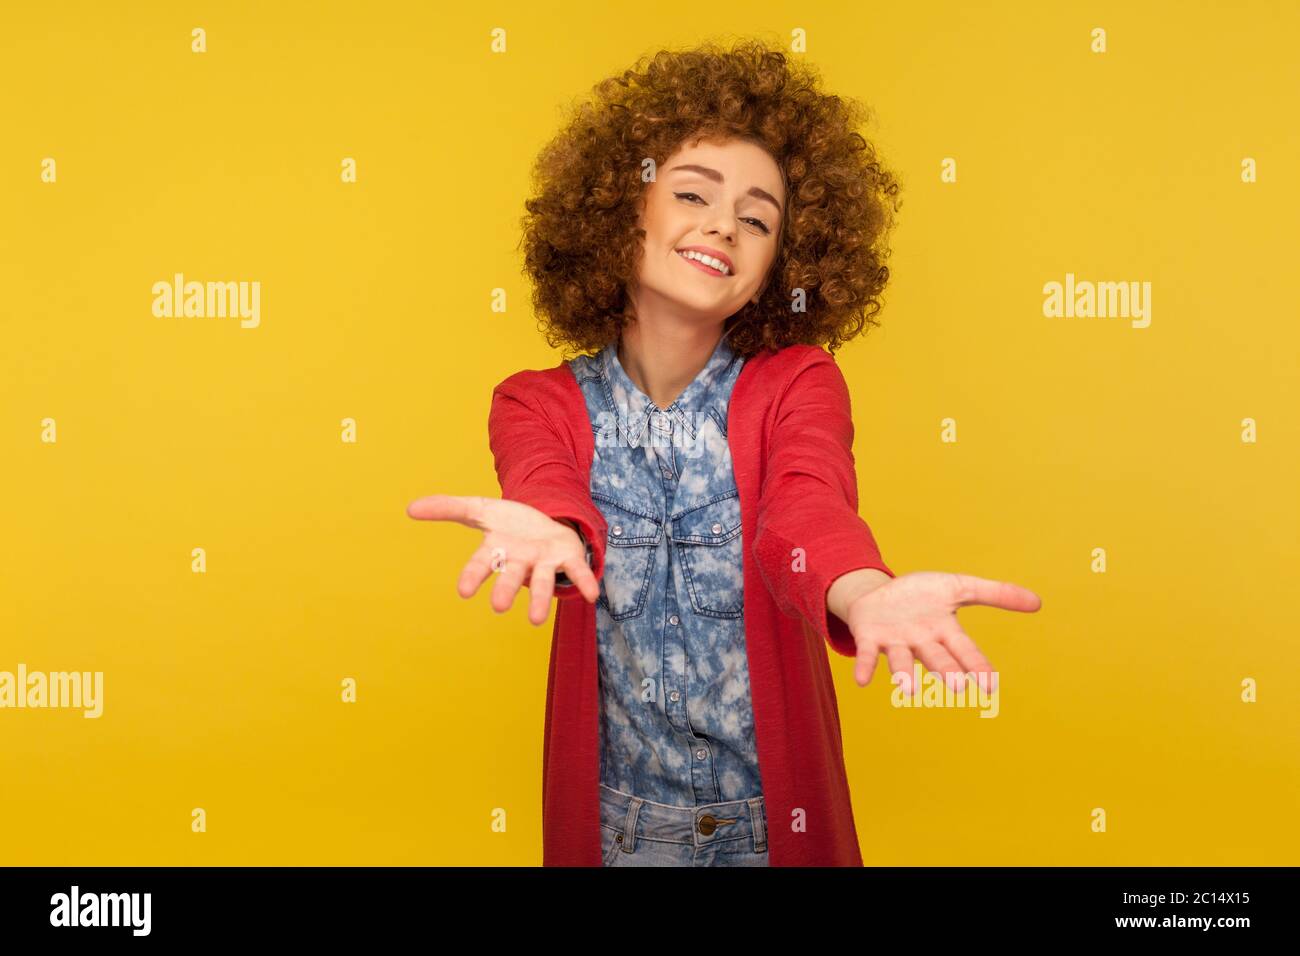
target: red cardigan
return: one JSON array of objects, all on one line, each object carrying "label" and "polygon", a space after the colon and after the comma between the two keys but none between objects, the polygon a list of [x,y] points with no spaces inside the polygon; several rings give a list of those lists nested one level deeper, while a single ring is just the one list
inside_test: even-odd
[{"label": "red cardigan", "polygon": [[[742,514],[744,617],[757,749],[768,823],[770,866],[862,866],[844,763],[838,710],[825,642],[843,656],[855,656],[855,643],[846,625],[826,610],[825,593],[836,577],[858,568],[875,568],[894,576],[882,559],[868,525],[859,516],[849,391],[835,359],[819,347],[797,345],[747,358],[734,387],[728,410],[728,437]],[[595,440],[582,393],[566,362],[549,369],[519,371],[494,388],[489,417],[489,439],[503,498],[527,503],[553,518],[575,521],[592,547],[592,566],[598,580],[603,572],[608,529],[588,490]],[[557,605],[550,657],[543,750],[543,864],[601,866],[596,608],[569,584],[556,589]]]}]

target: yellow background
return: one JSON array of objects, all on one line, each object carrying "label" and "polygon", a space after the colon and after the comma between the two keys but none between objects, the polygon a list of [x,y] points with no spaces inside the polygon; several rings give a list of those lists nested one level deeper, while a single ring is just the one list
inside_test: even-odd
[{"label": "yellow background", "polygon": [[[491,387],[515,371],[559,362],[535,329],[517,246],[531,160],[573,100],[644,53],[718,36],[787,40],[800,27],[830,91],[869,101],[880,117],[870,134],[905,185],[881,328],[838,352],[853,395],[863,513],[896,572],[935,569],[1019,582],[1044,598],[1035,616],[975,607],[958,618],[1002,674],[1001,714],[891,708],[884,660],[870,688],[855,686],[849,659],[834,656],[855,810],[867,864],[1296,864],[1300,756],[1295,619],[1298,446],[1296,251],[1300,14],[1294,4],[747,4],[729,11],[648,4],[166,3],[6,5],[0,23],[0,320],[0,450],[4,487],[0,590],[0,670],[104,670],[104,717],[65,710],[0,710],[0,862],[7,864],[540,864],[540,767],[550,624],[533,629],[522,598],[504,616],[454,588],[479,532],[406,518],[406,502],[431,493],[499,495],[485,433]],[[1042,317],[1042,286],[1069,273],[1088,280],[1151,281],[1153,323]],[[262,282],[261,322],[153,317],[151,285],[180,271],[189,279]],[[958,182],[939,182],[942,158],[958,160]],[[191,548],[207,549],[208,573],[191,573]],[[358,680],[358,703],[339,702],[344,677]],[[57,159],[57,184],[40,182],[42,158]],[[1089,51],[1095,26],[1108,30],[1108,53]],[[43,418],[57,420],[58,444],[39,441]],[[358,420],[358,444],[339,440],[345,417]],[[1240,182],[1245,156],[1258,160],[1258,183]],[[490,53],[492,28],[507,30],[507,53]],[[346,156],[357,158],[359,182],[339,181]],[[1258,421],[1258,444],[1240,441],[1244,417]],[[190,52],[193,27],[207,29],[207,53]],[[1258,703],[1240,701],[1242,679],[1258,681]],[[191,833],[192,808],[207,810],[207,833]],[[957,420],[958,443],[938,440],[946,417]],[[488,308],[495,287],[507,289],[508,312]],[[1106,809],[1107,833],[1091,832],[1094,807]],[[1109,556],[1105,575],[1089,567],[1096,547]],[[493,809],[507,811],[506,833],[491,831]]]}]

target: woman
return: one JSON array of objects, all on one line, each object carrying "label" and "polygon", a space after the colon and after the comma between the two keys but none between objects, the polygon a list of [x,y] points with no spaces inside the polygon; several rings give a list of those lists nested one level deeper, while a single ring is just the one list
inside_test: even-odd
[{"label": "woman", "polygon": [[861,865],[825,643],[856,660],[855,679],[866,686],[882,652],[900,685],[909,685],[913,656],[958,687],[968,673],[992,690],[993,668],[956,622],[955,608],[974,603],[1032,612],[1038,596],[1015,585],[932,571],[895,577],[858,512],[849,393],[831,352],[872,323],[887,276],[884,247],[898,186],[857,131],[861,107],[817,91],[815,77],[755,42],[725,51],[709,45],[684,53],[665,52],[597,88],[598,95],[541,154],[525,229],[526,261],[549,342],[583,353],[549,370],[517,372],[495,388],[488,427],[502,498],[430,496],[408,506],[411,517],[462,522],[485,532],[457,587],[468,598],[497,570],[491,606],[501,613],[527,585],[530,621],[541,625],[558,599],[548,688],[544,759],[544,862],[548,865]]}]

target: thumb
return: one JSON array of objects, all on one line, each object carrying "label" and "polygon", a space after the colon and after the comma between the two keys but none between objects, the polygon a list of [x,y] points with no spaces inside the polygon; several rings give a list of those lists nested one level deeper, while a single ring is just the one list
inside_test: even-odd
[{"label": "thumb", "polygon": [[454,496],[438,494],[420,498],[408,504],[406,511],[409,517],[420,520],[446,520],[455,521],[470,527],[481,528],[484,509],[484,499],[479,496]]}]

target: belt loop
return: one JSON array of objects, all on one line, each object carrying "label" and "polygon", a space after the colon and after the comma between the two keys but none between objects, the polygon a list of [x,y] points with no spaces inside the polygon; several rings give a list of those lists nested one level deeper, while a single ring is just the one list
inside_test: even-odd
[{"label": "belt loop", "polygon": [[767,849],[767,836],[763,811],[763,798],[757,797],[748,800],[752,826],[755,852],[761,853]]},{"label": "belt loop", "polygon": [[643,801],[639,798],[631,797],[629,803],[624,823],[623,838],[621,852],[630,853],[634,852],[637,827],[637,820]]}]

